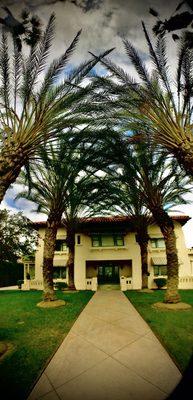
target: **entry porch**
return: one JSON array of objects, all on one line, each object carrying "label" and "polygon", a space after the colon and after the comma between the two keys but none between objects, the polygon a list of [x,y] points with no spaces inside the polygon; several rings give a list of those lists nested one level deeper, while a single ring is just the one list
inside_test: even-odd
[{"label": "entry porch", "polygon": [[121,283],[123,279],[129,279],[132,283],[132,260],[86,260],[86,285],[88,290],[93,285],[93,281],[95,287],[99,285],[105,285],[109,284],[112,285],[116,285]]}]

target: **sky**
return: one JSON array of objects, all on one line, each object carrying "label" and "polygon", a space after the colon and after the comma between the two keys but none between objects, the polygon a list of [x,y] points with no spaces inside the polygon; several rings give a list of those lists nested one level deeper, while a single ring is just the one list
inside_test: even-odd
[{"label": "sky", "polygon": [[[122,39],[127,39],[132,42],[148,65],[147,49],[141,27],[141,20],[145,22],[147,28],[150,32],[155,20],[148,12],[150,7],[154,8],[160,13],[161,19],[166,18],[172,14],[179,2],[178,0],[116,0],[65,0],[61,1],[51,0],[0,0],[0,17],[3,18],[6,14],[2,7],[5,6],[9,7],[14,16],[18,17],[22,9],[25,8],[38,15],[45,24],[53,11],[56,16],[56,29],[55,38],[50,57],[50,60],[55,58],[62,54],[73,39],[79,29],[82,29],[80,40],[75,53],[71,60],[72,65],[77,65],[84,60],[90,57],[88,51],[98,54],[105,50],[115,47],[111,55],[111,59],[126,70],[135,77],[135,73],[129,62],[124,50]],[[15,204],[14,197],[20,189],[18,185],[14,185],[8,191],[1,207],[5,207],[13,211],[23,210],[25,215],[34,220],[46,220],[46,215],[32,213],[34,205],[26,200],[20,200]],[[184,228],[185,239],[188,247],[193,246],[193,204],[174,208],[192,217],[192,220],[187,223]],[[172,68],[175,64],[175,46],[173,42],[169,42],[169,60]],[[97,71],[100,75],[105,73],[104,68],[97,66]],[[193,201],[193,194],[188,196]]]}]

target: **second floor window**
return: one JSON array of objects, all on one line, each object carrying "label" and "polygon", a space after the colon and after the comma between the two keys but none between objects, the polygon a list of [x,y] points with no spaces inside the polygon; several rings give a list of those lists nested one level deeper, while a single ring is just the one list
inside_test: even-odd
[{"label": "second floor window", "polygon": [[67,249],[66,241],[64,240],[56,240],[55,249],[55,251],[59,251],[63,252],[61,251],[66,251]]},{"label": "second floor window", "polygon": [[97,235],[92,235],[91,240],[92,238],[92,247],[109,247],[120,246],[124,246],[124,239],[123,235],[111,235],[95,234]]},{"label": "second floor window", "polygon": [[151,246],[153,248],[165,248],[165,242],[163,238],[154,238],[150,240]]}]

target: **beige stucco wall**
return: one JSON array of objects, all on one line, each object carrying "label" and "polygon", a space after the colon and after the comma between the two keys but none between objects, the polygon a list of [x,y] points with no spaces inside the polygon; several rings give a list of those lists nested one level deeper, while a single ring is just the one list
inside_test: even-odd
[{"label": "beige stucco wall", "polygon": [[[43,258],[44,240],[45,232],[45,228],[40,228],[38,234],[39,232],[39,242],[35,255],[35,279],[40,280],[42,279],[42,272]],[[54,260],[53,265],[56,266],[65,266],[67,261],[68,254],[68,250],[63,252],[55,252]],[[63,228],[59,228],[57,234],[57,239],[65,239],[66,235],[66,233],[64,229]]]},{"label": "beige stucco wall", "polygon": [[[135,233],[130,233],[125,236],[124,241],[124,247],[108,247],[98,248],[92,247],[91,242],[91,237],[81,234],[81,244],[79,245],[76,244],[75,253],[75,281],[77,289],[81,289],[85,288],[86,270],[86,261],[95,261],[99,260],[103,261],[108,260],[132,260],[133,280],[133,288],[138,290],[141,286],[140,263],[140,252],[139,247],[135,240]],[[125,267],[125,271],[120,269],[120,275],[127,274],[127,277],[130,273],[130,268]],[[97,272],[93,267],[94,276],[96,276]],[[87,275],[88,277],[91,272],[91,269]]]},{"label": "beige stucco wall", "polygon": [[[176,244],[178,252],[178,258],[180,263],[179,268],[179,277],[188,276],[191,274],[191,270],[190,261],[188,255],[188,251],[185,245],[185,241],[183,231],[181,226],[180,223],[179,223],[175,221],[174,224],[176,239]],[[149,242],[148,249],[149,269],[150,275],[148,279],[149,285],[149,287],[155,288],[156,286],[152,279],[154,279],[153,268],[151,261],[152,256],[153,257],[164,257],[166,254],[164,249],[152,249],[150,244]],[[153,238],[155,237],[159,238],[163,237],[161,231],[157,225],[153,225],[148,228],[149,237]]]},{"label": "beige stucco wall", "polygon": [[190,264],[190,275],[193,276],[193,248],[189,249],[188,250],[188,256]]},{"label": "beige stucco wall", "polygon": [[[120,260],[132,260],[132,272],[130,267],[124,266],[119,270],[120,276],[132,276],[132,289],[141,289],[141,270],[140,249],[135,239],[135,233],[128,233],[124,238],[124,247],[104,247],[102,248],[92,247],[91,238],[85,234],[77,233],[75,243],[75,282],[76,288],[82,290],[86,289],[86,277],[97,277],[97,269],[91,266],[86,271],[86,261],[95,261],[99,260],[103,261]],[[193,261],[193,250],[192,253],[192,257],[188,256],[188,252],[185,245],[184,237],[181,225],[177,222],[175,222],[175,232],[177,240],[177,245],[179,260],[182,262],[179,269],[179,273],[180,277],[187,276],[192,274],[190,259]],[[35,261],[35,279],[42,279],[43,249],[45,228],[39,228],[39,245],[36,252]],[[150,276],[149,277],[149,287],[155,287],[153,280],[153,268],[150,257],[155,256],[161,257],[165,256],[165,249],[152,249],[149,243],[148,250],[148,260]],[[55,252],[54,265],[56,266],[65,265],[67,260],[68,252]],[[151,238],[162,237],[160,229],[155,225],[149,227],[148,232]],[[59,228],[57,235],[57,239],[65,239],[66,235],[64,228]],[[81,243],[77,245],[77,235],[80,235],[81,239]]]}]

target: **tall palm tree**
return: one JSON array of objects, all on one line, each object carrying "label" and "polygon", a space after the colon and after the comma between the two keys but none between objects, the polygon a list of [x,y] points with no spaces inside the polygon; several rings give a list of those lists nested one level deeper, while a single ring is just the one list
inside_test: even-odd
[{"label": "tall palm tree", "polygon": [[189,47],[185,36],[183,36],[179,42],[178,55],[176,66],[175,76],[171,73],[167,59],[167,52],[164,34],[160,34],[154,47],[144,24],[143,25],[144,33],[149,51],[149,58],[152,63],[152,69],[148,69],[145,62],[136,49],[130,42],[124,39],[124,46],[130,62],[140,79],[136,80],[120,67],[116,65],[106,57],[101,61],[107,68],[111,72],[111,76],[107,78],[101,77],[96,78],[95,84],[97,88],[101,87],[106,95],[106,100],[112,108],[112,121],[128,130],[138,129],[143,133],[146,126],[146,135],[156,143],[166,148],[170,154],[172,153],[179,163],[189,175],[193,176],[193,131],[192,124],[193,102],[193,48]]},{"label": "tall palm tree", "polygon": [[145,205],[138,184],[136,177],[131,172],[132,165],[127,165],[130,171],[127,171],[127,168],[123,167],[120,175],[116,176],[110,184],[110,190],[109,188],[110,197],[113,201],[113,211],[117,208],[119,212],[122,212],[130,217],[131,223],[133,228],[136,233],[136,240],[140,247],[141,261],[141,268],[142,288],[148,288],[148,244],[149,240],[148,227],[152,222],[153,224],[153,219],[149,211]]},{"label": "tall palm tree", "polygon": [[165,297],[165,302],[174,303],[180,301],[180,297],[178,291],[178,275],[179,265],[176,244],[176,239],[173,220],[168,214],[168,210],[175,205],[186,203],[184,195],[190,191],[190,182],[185,175],[177,165],[166,158],[165,152],[161,151],[159,152],[150,146],[148,148],[146,144],[137,143],[130,151],[130,173],[134,174],[143,203],[149,210],[152,214],[154,220],[159,226],[164,238],[166,247],[167,267],[168,280],[167,281],[167,289]]},{"label": "tall palm tree", "polygon": [[[17,178],[23,166],[28,166],[29,161],[33,159],[40,145],[54,138],[62,131],[69,127],[86,123],[93,123],[95,114],[93,109],[94,103],[91,99],[90,85],[82,85],[83,79],[95,64],[97,60],[93,58],[68,71],[67,65],[77,45],[81,32],[79,31],[65,52],[57,59],[47,65],[47,60],[49,56],[54,35],[55,16],[52,14],[44,31],[37,37],[36,29],[32,29],[30,38],[25,38],[29,47],[24,54],[25,46],[21,46],[21,39],[13,31],[7,32],[3,27],[0,44],[0,100],[1,104],[0,121],[0,203],[7,189]],[[9,34],[13,38],[12,45],[8,39]],[[20,41],[20,46],[18,46],[18,37]],[[107,50],[101,57],[108,53]]]},{"label": "tall palm tree", "polygon": [[[75,141],[72,137],[68,141],[61,137],[56,143],[47,145],[46,147],[41,149],[40,158],[40,162],[32,167],[30,172],[31,178],[31,183],[30,192],[25,190],[18,195],[17,198],[24,197],[38,204],[36,212],[43,212],[48,215],[45,233],[44,243],[43,266],[44,300],[50,301],[54,300],[53,277],[53,262],[57,232],[58,228],[61,224],[66,228],[66,241],[69,251],[67,264],[69,277],[69,287],[74,289],[74,256],[75,234],[80,215],[85,218],[92,215],[103,208],[104,199],[107,194],[104,179],[94,175],[98,168],[96,157],[96,151],[94,163],[92,150],[95,145],[95,141],[88,147],[82,146],[81,138],[75,134]],[[26,176],[24,173],[19,183],[25,183]],[[98,163],[100,163],[100,148],[98,154],[99,156]]]},{"label": "tall palm tree", "polygon": [[[142,288],[148,288],[148,244],[149,240],[148,227],[153,221],[152,215],[145,204],[138,183],[138,179],[132,157],[131,142],[126,135],[116,131],[115,133],[111,132],[111,136],[108,138],[110,141],[106,150],[104,153],[104,159],[108,160],[106,167],[103,160],[103,170],[106,175],[106,188],[108,192],[108,203],[109,211],[116,212],[130,216],[131,223],[136,233],[136,240],[140,247],[141,259]],[[105,137],[105,143],[107,140]]]}]

